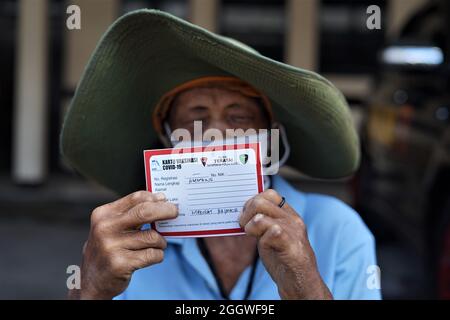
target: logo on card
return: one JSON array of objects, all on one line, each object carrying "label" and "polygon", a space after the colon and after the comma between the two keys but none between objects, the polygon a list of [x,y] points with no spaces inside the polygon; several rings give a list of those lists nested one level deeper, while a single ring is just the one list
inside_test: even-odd
[{"label": "logo on card", "polygon": [[241,154],[239,157],[239,159],[242,164],[246,164],[248,160],[248,154]]},{"label": "logo on card", "polygon": [[151,160],[151,169],[152,171],[156,171],[161,169],[161,167],[158,161],[154,159],[155,160]]},{"label": "logo on card", "polygon": [[207,162],[207,157],[202,157],[201,160],[202,165],[205,167]]}]

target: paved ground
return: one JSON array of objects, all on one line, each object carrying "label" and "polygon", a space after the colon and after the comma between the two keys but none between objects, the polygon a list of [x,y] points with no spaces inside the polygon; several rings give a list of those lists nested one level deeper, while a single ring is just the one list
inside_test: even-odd
[{"label": "paved ground", "polygon": [[0,178],[0,299],[65,299],[66,290],[67,266],[74,264],[80,264],[82,246],[88,234],[90,211],[101,203],[105,203],[113,199],[113,195],[78,178],[59,177],[55,176],[46,185],[38,187],[18,187],[11,184],[7,177]]},{"label": "paved ground", "polygon": [[64,298],[66,290],[65,282],[67,265],[79,264],[80,258],[80,249],[86,237],[88,228],[87,223],[69,223],[47,220],[43,221],[30,218],[5,219],[0,218],[0,250],[1,254],[0,265],[1,274],[0,279],[0,299],[59,299]]}]

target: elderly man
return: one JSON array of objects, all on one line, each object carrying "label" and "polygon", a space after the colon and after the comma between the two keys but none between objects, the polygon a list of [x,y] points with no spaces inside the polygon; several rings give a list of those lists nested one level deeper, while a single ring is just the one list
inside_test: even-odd
[{"label": "elderly man", "polygon": [[356,169],[359,160],[358,143],[344,98],[331,83],[316,74],[276,62],[235,41],[218,36],[163,12],[148,10],[141,10],[122,17],[107,32],[94,53],[78,88],[63,127],[62,150],[70,164],[82,174],[115,191],[124,197],[99,207],[92,212],[90,235],[83,249],[81,289],[69,292],[71,298],[94,299],[379,299],[380,291],[372,285],[368,271],[376,264],[374,238],[357,214],[342,202],[330,197],[299,192],[278,176],[266,177],[266,190],[245,202],[239,221],[246,234],[241,236],[166,239],[154,230],[142,226],[155,221],[177,218],[178,210],[163,194],[143,191],[142,150],[152,147],[156,140],[170,148],[169,130],[184,128],[193,133],[193,121],[201,121],[204,129],[217,129],[222,132],[228,129],[271,129],[280,121],[286,125],[286,132],[293,140],[290,163],[305,173],[319,178],[336,178],[348,175]]}]

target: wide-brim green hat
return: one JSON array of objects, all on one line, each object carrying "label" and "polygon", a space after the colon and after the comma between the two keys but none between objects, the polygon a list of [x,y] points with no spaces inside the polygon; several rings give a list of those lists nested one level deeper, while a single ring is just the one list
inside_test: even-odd
[{"label": "wide-brim green hat", "polygon": [[291,145],[291,154],[288,163],[309,176],[320,178],[339,178],[347,176],[354,172],[358,166],[360,157],[359,142],[345,97],[329,81],[315,73],[275,61],[232,41],[164,12],[153,10],[139,10],[122,16],[106,31],[92,55],[78,86],[64,122],[61,137],[61,150],[68,163],[83,175],[121,194],[125,194],[145,188],[143,150],[151,148],[157,139],[157,134],[152,126],[152,112],[159,99],[170,90],[187,81],[207,76],[232,76],[240,78],[267,95],[271,102],[276,119],[284,125]]}]

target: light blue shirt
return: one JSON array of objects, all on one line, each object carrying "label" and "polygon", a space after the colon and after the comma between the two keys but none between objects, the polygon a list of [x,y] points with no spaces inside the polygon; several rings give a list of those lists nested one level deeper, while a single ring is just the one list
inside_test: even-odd
[{"label": "light blue shirt", "polygon": [[[374,237],[354,210],[339,200],[332,197],[322,195],[302,193],[296,190],[280,176],[274,176],[272,180],[272,188],[285,197],[286,201],[296,210],[303,219],[307,228],[309,240],[315,253],[319,271],[325,283],[329,288],[335,299],[381,299],[381,291],[373,286],[373,281],[369,278],[374,276],[370,271],[376,263],[375,244]],[[168,239],[168,246],[165,252],[165,257],[162,263],[138,270],[133,275],[127,289],[114,299],[163,299],[167,300],[190,299],[222,299],[219,289],[213,274],[201,253],[194,238]],[[280,299],[277,287],[259,259],[256,269],[252,291],[248,299],[254,300],[267,299],[271,300]],[[251,269],[249,265],[240,276],[229,297],[238,300],[243,299],[249,281]]]}]

